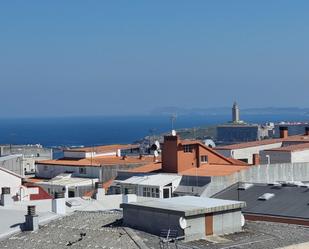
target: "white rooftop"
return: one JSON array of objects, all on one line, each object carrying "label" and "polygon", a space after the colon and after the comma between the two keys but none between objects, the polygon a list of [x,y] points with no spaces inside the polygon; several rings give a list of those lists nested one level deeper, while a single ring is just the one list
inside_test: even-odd
[{"label": "white rooftop", "polygon": [[167,211],[181,213],[186,216],[190,216],[195,215],[207,213],[218,212],[227,210],[238,209],[245,207],[245,202],[237,201],[226,200],[213,198],[202,197],[188,196],[183,196],[181,197],[176,197],[168,199],[157,199],[143,202],[124,204],[121,205],[122,208],[129,207],[133,208],[166,210]]},{"label": "white rooftop", "polygon": [[39,185],[51,185],[70,186],[78,186],[89,185],[93,184],[99,180],[97,179],[87,178],[71,177],[71,175],[69,174],[61,174],[55,177],[50,180],[46,181],[38,182]]},{"label": "white rooftop", "polygon": [[129,179],[123,180],[118,180],[114,181],[117,182],[125,184],[131,184],[151,186],[164,186],[171,183],[173,181],[181,178],[182,177],[176,174],[144,174],[142,175],[137,175],[127,178]]}]

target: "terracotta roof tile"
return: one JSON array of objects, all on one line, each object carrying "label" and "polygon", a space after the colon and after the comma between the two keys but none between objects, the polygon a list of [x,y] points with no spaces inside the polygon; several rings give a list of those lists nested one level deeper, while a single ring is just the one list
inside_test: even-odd
[{"label": "terracotta roof tile", "polygon": [[278,148],[270,149],[264,151],[284,151],[289,152],[298,151],[309,150],[309,143],[303,143],[299,144],[296,144],[282,147]]},{"label": "terracotta roof tile", "polygon": [[220,146],[215,148],[215,150],[229,150],[246,148],[251,147],[255,147],[265,145],[278,143],[285,142],[294,142],[305,143],[309,142],[309,136],[297,135],[293,136],[290,136],[286,138],[264,139],[266,140],[247,142],[241,143],[224,146]]},{"label": "terracotta roof tile", "polygon": [[248,166],[244,166],[224,165],[217,165],[211,164],[213,165],[204,165],[198,168],[192,168],[178,173],[181,175],[200,176],[223,176],[230,175],[236,172],[247,169],[250,167]]},{"label": "terracotta roof tile", "polygon": [[63,151],[83,152],[94,152],[99,153],[116,151],[119,149],[128,149],[139,148],[139,145],[135,144],[118,144],[114,145],[106,145],[89,147],[73,148],[67,149]]},{"label": "terracotta roof tile", "polygon": [[153,156],[146,156],[141,159],[139,157],[135,157],[129,156],[124,159],[121,157],[117,157],[115,156],[111,157],[107,157],[103,156],[103,157],[88,158],[78,159],[74,159],[70,158],[68,159],[64,158],[55,160],[46,160],[35,162],[38,164],[42,164],[60,166],[62,165],[67,166],[76,166],[78,167],[83,166],[87,166],[100,167],[106,165],[115,165],[136,164],[146,164],[153,161]]},{"label": "terracotta roof tile", "polygon": [[212,153],[226,161],[229,164],[235,164],[235,162],[238,166],[240,164],[238,163],[232,159],[230,158],[228,158],[222,155],[213,149],[214,148],[209,147],[197,140],[182,140],[179,142],[183,145],[190,145],[195,144],[201,146],[206,149],[210,151]]},{"label": "terracotta roof tile", "polygon": [[148,173],[160,170],[162,169],[162,163],[160,162],[156,162],[148,164],[138,167],[134,168],[135,169],[131,169],[128,171],[133,172],[144,173]]}]

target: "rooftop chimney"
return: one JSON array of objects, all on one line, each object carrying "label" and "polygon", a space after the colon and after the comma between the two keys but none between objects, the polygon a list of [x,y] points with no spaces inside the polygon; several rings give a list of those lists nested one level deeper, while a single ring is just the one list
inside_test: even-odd
[{"label": "rooftop chimney", "polygon": [[253,160],[252,164],[255,165],[259,165],[260,163],[260,155],[258,154],[253,154]]},{"label": "rooftop chimney", "polygon": [[28,231],[37,231],[39,228],[39,224],[38,215],[36,215],[36,206],[33,205],[29,205],[27,208],[27,215],[25,215],[25,221],[24,225],[23,230]]},{"label": "rooftop chimney", "polygon": [[162,153],[162,169],[164,172],[171,173],[177,173],[178,171],[178,150],[179,138],[176,134],[176,136],[171,135],[173,136],[164,136],[164,141]]},{"label": "rooftop chimney", "polygon": [[55,193],[55,197],[52,201],[52,212],[57,213],[55,214],[60,214],[64,215],[66,212],[65,197],[64,199],[65,193],[63,192],[57,192]]},{"label": "rooftop chimney", "polygon": [[13,204],[13,200],[10,192],[10,187],[2,187],[1,190],[1,200],[0,204],[3,206],[13,205],[11,204]]},{"label": "rooftop chimney", "polygon": [[281,127],[279,128],[280,134],[280,138],[287,138],[288,136],[288,127]]},{"label": "rooftop chimney", "polygon": [[305,127],[305,135],[308,136],[309,136],[309,127]]},{"label": "rooftop chimney", "polygon": [[103,183],[101,182],[96,182],[95,185],[96,190],[95,197],[96,200],[103,200],[103,198],[105,195],[105,189],[103,187]]}]

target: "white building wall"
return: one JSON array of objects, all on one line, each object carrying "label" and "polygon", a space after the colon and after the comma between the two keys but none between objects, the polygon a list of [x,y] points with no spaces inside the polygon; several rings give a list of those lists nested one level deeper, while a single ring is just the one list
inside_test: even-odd
[{"label": "white building wall", "polygon": [[184,230],[186,238],[185,237],[186,241],[190,241],[195,240],[204,239],[206,238],[205,223],[205,214],[201,214],[203,215],[198,215],[194,216],[186,217],[185,218],[187,222],[187,228]]},{"label": "white building wall", "polygon": [[6,171],[0,169],[0,195],[1,193],[1,188],[4,187],[10,187],[11,191],[11,195],[14,196],[19,193],[22,182],[22,179],[19,177],[15,175],[11,174]]},{"label": "white building wall", "polygon": [[261,151],[269,149],[279,148],[282,146],[282,142],[277,143],[253,147],[250,147],[238,149],[228,150],[215,150],[222,155],[227,157],[231,157],[235,159],[246,159],[250,165],[251,164],[253,163],[253,154],[259,154],[260,152]]},{"label": "white building wall", "polygon": [[64,151],[64,157],[67,158],[88,158],[102,156],[115,156],[117,155],[117,151],[106,152],[102,153],[91,152],[75,151]]},{"label": "white building wall", "polygon": [[85,152],[77,151],[64,151],[64,157],[67,158],[84,158],[86,157],[86,153]]},{"label": "white building wall", "polygon": [[294,163],[309,162],[309,150],[305,150],[301,151],[296,151],[292,152],[292,157],[291,162]]},{"label": "white building wall", "polygon": [[62,166],[55,165],[37,164],[36,167],[36,176],[40,178],[52,178],[62,173],[72,172],[72,174],[74,177],[95,178],[99,178],[100,176],[101,168],[99,167],[92,167],[94,166],[86,167],[84,166],[80,168],[86,168],[86,174],[80,174],[79,172],[79,168],[81,167],[75,166],[66,166],[62,165]]},{"label": "white building wall", "polygon": [[[268,164],[287,163],[291,163],[292,158],[291,157],[291,152],[289,151],[261,151],[260,154],[260,163],[263,164]],[[268,158],[269,156],[269,160]]]}]

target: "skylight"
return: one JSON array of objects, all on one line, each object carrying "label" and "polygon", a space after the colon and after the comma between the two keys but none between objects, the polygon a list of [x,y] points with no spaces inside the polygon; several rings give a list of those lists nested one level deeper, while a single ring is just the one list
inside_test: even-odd
[{"label": "skylight", "polygon": [[264,200],[265,201],[270,199],[274,197],[276,195],[273,193],[264,193],[263,195],[258,198],[258,200]]}]

